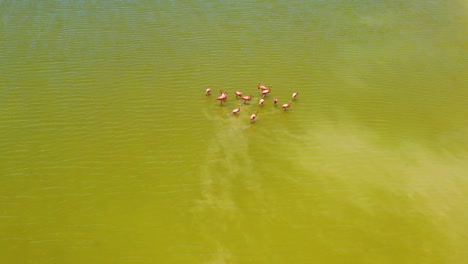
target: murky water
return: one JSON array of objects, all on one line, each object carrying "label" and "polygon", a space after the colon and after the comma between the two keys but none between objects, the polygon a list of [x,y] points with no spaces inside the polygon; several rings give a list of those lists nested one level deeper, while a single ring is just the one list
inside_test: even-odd
[{"label": "murky water", "polygon": [[[258,3],[227,1],[57,1],[0,1],[0,9],[0,237],[0,263],[462,263],[467,259],[468,201],[468,52],[468,4],[464,1],[315,1],[262,1]],[[255,95],[250,104],[244,104],[238,117],[229,114],[241,101],[233,95],[236,90]],[[272,104],[274,96],[284,105],[296,90],[300,94],[287,112]],[[261,107],[257,82],[274,87]],[[216,99],[221,88],[228,91],[228,101],[221,107]],[[248,117],[258,109],[257,120],[251,124]],[[208,86],[214,90],[210,97],[203,94]]]}]

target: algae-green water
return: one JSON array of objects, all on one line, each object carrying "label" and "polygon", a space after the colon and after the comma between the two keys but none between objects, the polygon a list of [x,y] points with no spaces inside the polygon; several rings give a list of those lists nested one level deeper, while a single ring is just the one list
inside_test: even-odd
[{"label": "algae-green water", "polygon": [[[468,257],[468,106],[468,3],[462,0],[372,1],[225,1],[33,1],[0,1],[0,263],[425,263],[464,263]],[[257,105],[261,96],[256,83],[273,86],[263,105]],[[255,95],[249,104],[235,98],[234,91]],[[228,92],[228,99],[222,106],[215,100],[222,88]],[[243,104],[237,117],[230,113],[239,104]],[[249,116],[258,110],[256,121],[250,123]],[[280,106],[291,101],[291,108],[285,111]],[[210,96],[205,95],[205,88],[213,88]],[[291,99],[292,92],[300,93],[295,101]],[[276,96],[279,105],[272,105]]]}]

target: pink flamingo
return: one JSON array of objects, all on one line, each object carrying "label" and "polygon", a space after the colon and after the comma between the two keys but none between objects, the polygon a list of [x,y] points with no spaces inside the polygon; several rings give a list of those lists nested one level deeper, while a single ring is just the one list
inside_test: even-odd
[{"label": "pink flamingo", "polygon": [[207,97],[209,94],[210,96],[211,90],[211,88],[207,88],[205,92]]},{"label": "pink flamingo", "polygon": [[221,91],[221,95],[215,100],[219,100],[220,101],[220,105],[222,105],[222,102],[227,100],[227,92],[226,92],[222,90]]},{"label": "pink flamingo", "polygon": [[258,112],[257,110],[255,113],[251,115],[250,120],[252,123],[254,121],[257,116]]},{"label": "pink flamingo", "polygon": [[271,92],[272,85],[269,85],[269,89],[263,90],[262,91],[262,96],[264,97],[269,93]]},{"label": "pink flamingo", "polygon": [[296,96],[297,98],[298,92],[295,92],[292,94],[292,99],[295,100]]},{"label": "pink flamingo", "polygon": [[261,90],[266,90],[268,89],[264,86],[260,84],[260,82],[257,83],[257,88]]},{"label": "pink flamingo", "polygon": [[278,100],[275,96],[274,101],[274,105],[276,106],[278,102]]},{"label": "pink flamingo", "polygon": [[251,101],[253,96],[253,94],[249,95],[251,96],[242,96],[241,99],[244,100],[244,105],[246,102],[247,101]]},{"label": "pink flamingo", "polygon": [[290,100],[287,104],[284,104],[281,106],[285,111],[286,109],[291,107],[291,102]]},{"label": "pink flamingo", "polygon": [[235,93],[238,98],[241,97],[242,97],[242,92],[236,91]]},{"label": "pink flamingo", "polygon": [[265,100],[262,98],[259,100],[259,105],[262,105],[263,104]]},{"label": "pink flamingo", "polygon": [[232,110],[232,114],[234,114],[234,115],[239,113],[240,111],[241,104],[238,104],[238,107],[236,109]]}]

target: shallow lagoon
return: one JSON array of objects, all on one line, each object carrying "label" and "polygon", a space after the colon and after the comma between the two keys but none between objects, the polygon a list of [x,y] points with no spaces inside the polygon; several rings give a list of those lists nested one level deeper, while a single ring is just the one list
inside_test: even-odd
[{"label": "shallow lagoon", "polygon": [[[464,1],[378,1],[264,1],[260,3],[239,3],[228,1],[173,1],[101,3],[70,1],[43,3],[32,1],[1,2],[0,109],[0,182],[0,263],[299,263],[316,262],[339,263],[460,263],[467,258],[467,240],[468,122],[467,53],[468,7]],[[255,97],[236,117],[229,114],[240,102],[233,97],[236,89]],[[258,106],[257,81],[274,87],[263,106]],[[271,103],[274,96],[285,104],[295,90],[300,94],[286,113]],[[225,106],[220,107],[215,99],[220,88],[229,92]],[[249,123],[249,115],[259,110],[255,123]],[[203,95],[206,87],[213,87],[213,96]]]}]

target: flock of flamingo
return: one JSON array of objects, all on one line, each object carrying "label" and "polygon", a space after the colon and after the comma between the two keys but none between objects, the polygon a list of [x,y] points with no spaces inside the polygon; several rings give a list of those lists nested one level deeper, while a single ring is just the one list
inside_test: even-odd
[{"label": "flock of flamingo", "polygon": [[[263,105],[267,96],[272,90],[272,84],[266,87],[257,82],[257,87],[261,92],[261,97],[258,103],[259,105]],[[250,96],[243,95],[241,91],[235,91],[236,99],[240,99],[244,101],[244,104],[251,101],[254,96],[252,93]],[[220,102],[220,106],[222,106],[223,102],[227,101],[227,94],[229,93],[221,89],[220,92],[220,96],[215,99]],[[291,107],[292,102],[290,101],[282,105],[281,108],[285,111]],[[238,104],[238,107],[231,111],[232,114],[235,115],[239,114],[242,104]],[[250,116],[250,122],[254,122],[258,114],[258,110]],[[212,89],[208,87],[205,91],[206,96],[210,96]],[[295,100],[299,92],[294,92],[292,95],[292,100]],[[277,106],[278,100],[275,96],[273,102],[275,107]]]}]

